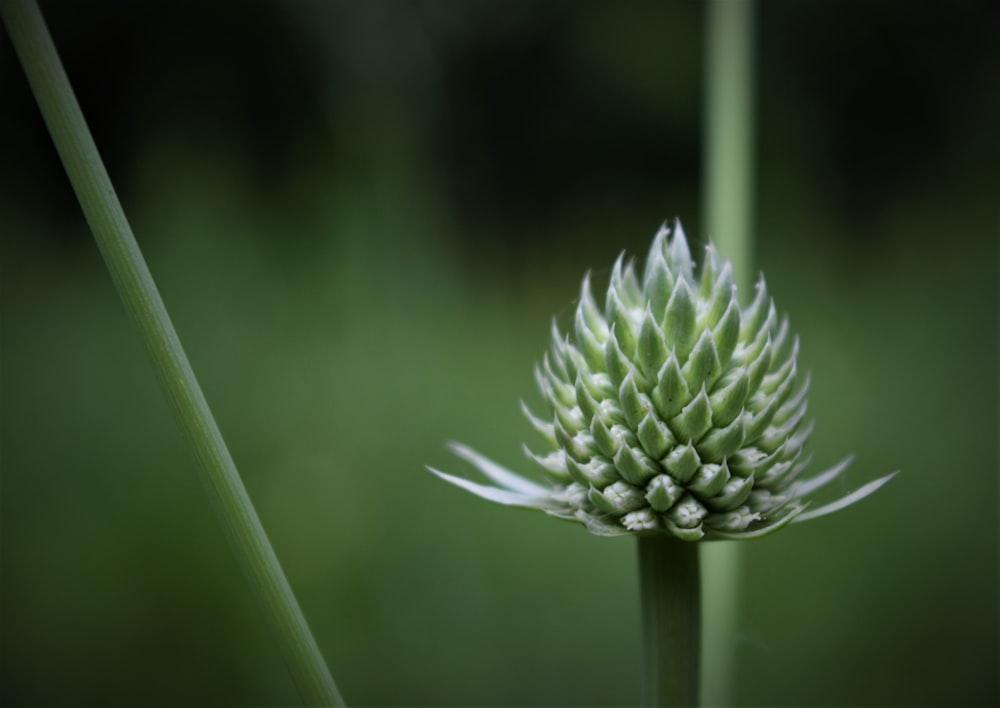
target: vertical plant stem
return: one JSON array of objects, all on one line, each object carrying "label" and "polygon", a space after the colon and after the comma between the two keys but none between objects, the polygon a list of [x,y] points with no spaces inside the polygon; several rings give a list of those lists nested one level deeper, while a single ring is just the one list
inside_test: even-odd
[{"label": "vertical plant stem", "polygon": [[723,255],[732,261],[737,284],[744,288],[751,286],[753,238],[753,74],[753,0],[708,0],[706,23],[706,81],[704,179],[705,208],[708,234]]},{"label": "vertical plant stem", "polygon": [[[705,47],[706,79],[704,178],[705,212],[708,233],[722,255],[732,260],[735,278],[744,293],[751,284],[753,265],[753,73],[753,0],[707,0]],[[736,543],[717,543],[706,546],[704,555],[706,620],[704,630],[704,657],[703,696],[706,706],[731,705],[742,550]]]},{"label": "vertical plant stem", "polygon": [[701,599],[699,557],[699,544],[677,540],[666,535],[638,536],[643,653],[642,702],[643,706],[694,706],[698,705],[701,650]]},{"label": "vertical plant stem", "polygon": [[126,309],[138,329],[160,381],[195,452],[206,489],[231,546],[257,596],[288,667],[304,701],[310,705],[344,705],[340,695],[274,553],[199,386],[123,212],[35,0],[0,0],[0,11],[49,130],[87,220]]}]

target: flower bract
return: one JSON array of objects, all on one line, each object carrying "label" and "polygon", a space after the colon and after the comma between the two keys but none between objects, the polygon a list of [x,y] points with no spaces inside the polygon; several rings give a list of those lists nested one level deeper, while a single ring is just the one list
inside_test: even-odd
[{"label": "flower bract", "polygon": [[613,267],[603,306],[595,299],[589,277],[585,277],[572,324],[564,335],[554,321],[551,346],[536,369],[536,382],[548,408],[543,416],[523,408],[543,441],[541,450],[525,449],[547,483],[513,472],[459,443],[450,448],[478,469],[492,484],[482,484],[431,469],[440,477],[479,496],[498,503],[537,509],[556,517],[576,521],[597,535],[667,534],[686,541],[759,537],[793,522],[815,518],[843,508],[872,493],[892,476],[883,477],[819,508],[810,507],[810,495],[842,474],[851,458],[819,474],[806,475],[810,457],[803,452],[813,426],[805,421],[809,380],[797,370],[798,339],[790,331],[787,318],[779,318],[762,276],[749,303],[740,304],[731,266],[708,245],[700,269],[696,269],[681,225],[665,224],[656,234],[641,276],[633,263],[620,256]]}]

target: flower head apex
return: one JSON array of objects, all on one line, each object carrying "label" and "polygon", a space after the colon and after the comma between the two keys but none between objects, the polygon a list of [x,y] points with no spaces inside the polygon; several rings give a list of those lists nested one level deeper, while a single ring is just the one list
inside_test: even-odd
[{"label": "flower head apex", "polygon": [[732,266],[708,246],[698,273],[679,221],[660,227],[640,277],[632,261],[620,256],[614,265],[602,308],[594,298],[589,277],[585,276],[570,332],[563,335],[554,322],[551,346],[536,369],[536,383],[547,405],[546,415],[537,415],[524,406],[525,415],[544,441],[541,452],[524,449],[544,474],[545,484],[512,472],[461,444],[451,444],[452,451],[478,469],[492,484],[482,484],[431,469],[439,477],[490,501],[540,510],[557,517],[578,522],[597,535],[667,534],[686,541],[759,537],[789,524],[822,516],[850,505],[875,491],[893,476],[883,477],[819,508],[810,508],[809,496],[844,472],[851,459],[810,477],[803,476],[810,459],[802,453],[813,426],[805,424],[809,380],[797,371],[798,339],[791,334],[787,318],[779,318],[761,276],[750,304],[740,306]]}]

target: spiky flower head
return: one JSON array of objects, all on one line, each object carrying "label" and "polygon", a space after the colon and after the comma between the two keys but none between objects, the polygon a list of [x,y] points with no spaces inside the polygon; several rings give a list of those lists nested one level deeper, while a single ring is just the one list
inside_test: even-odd
[{"label": "spiky flower head", "polygon": [[542,510],[556,517],[577,521],[597,535],[667,534],[687,541],[759,537],[789,523],[825,515],[869,495],[892,476],[882,478],[820,508],[807,510],[810,494],[842,473],[851,459],[809,478],[802,477],[810,459],[802,455],[812,424],[803,425],[809,379],[798,376],[798,339],[790,333],[787,317],[779,319],[761,276],[751,303],[741,308],[731,265],[708,246],[698,274],[679,222],[661,227],[653,242],[640,280],[632,261],[617,258],[602,309],[594,299],[589,278],[585,276],[571,332],[563,336],[554,321],[551,347],[536,370],[536,381],[550,411],[543,418],[523,408],[547,447],[540,454],[524,448],[547,478],[547,486],[508,470],[462,445],[452,444],[452,450],[478,468],[495,486],[483,485],[431,469],[438,476],[491,501]]}]

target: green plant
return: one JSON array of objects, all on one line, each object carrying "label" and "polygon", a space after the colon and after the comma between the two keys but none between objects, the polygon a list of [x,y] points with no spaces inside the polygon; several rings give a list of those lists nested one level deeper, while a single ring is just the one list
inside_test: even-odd
[{"label": "green plant", "polygon": [[810,460],[803,451],[813,426],[803,424],[807,408],[808,377],[798,375],[798,340],[791,333],[787,318],[779,318],[761,277],[751,302],[740,304],[731,266],[708,247],[699,272],[678,221],[657,233],[640,278],[632,261],[616,260],[602,309],[593,298],[589,276],[585,276],[570,335],[563,335],[554,321],[551,347],[536,370],[536,382],[549,410],[540,417],[525,407],[525,413],[546,447],[541,454],[526,450],[545,478],[544,484],[504,468],[459,443],[450,447],[494,483],[488,486],[432,469],[439,477],[490,501],[533,509],[583,525],[592,533],[603,536],[638,535],[646,642],[646,701],[692,705],[697,699],[699,638],[698,569],[693,541],[758,538],[793,523],[823,516],[860,500],[882,486],[892,474],[822,506],[812,507],[811,496],[845,471],[850,459],[811,477],[803,476]]},{"label": "green plant", "polygon": [[261,609],[304,701],[310,705],[343,705],[343,701],[278,561],[199,385],[123,211],[71,87],[41,13],[35,0],[2,0],[0,13],[22,64],[45,121],[120,297],[146,348],[162,386],[195,453],[208,496],[231,547],[260,603]]}]

